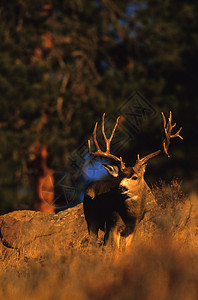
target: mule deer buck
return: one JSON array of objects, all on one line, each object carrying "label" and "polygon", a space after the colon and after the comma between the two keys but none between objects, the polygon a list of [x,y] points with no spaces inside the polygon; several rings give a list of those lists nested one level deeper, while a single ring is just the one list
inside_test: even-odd
[{"label": "mule deer buck", "polygon": [[105,133],[104,122],[105,114],[103,114],[102,121],[102,132],[106,145],[106,152],[102,151],[98,143],[96,134],[97,128],[97,122],[95,125],[93,132],[93,141],[96,148],[96,152],[92,152],[90,139],[88,142],[88,146],[90,155],[103,157],[116,161],[115,165],[102,164],[112,178],[108,180],[98,180],[89,185],[85,193],[83,205],[85,217],[87,224],[89,233],[92,241],[96,241],[98,237],[98,233],[99,229],[104,231],[104,245],[111,242],[118,250],[120,243],[120,236],[126,237],[126,246],[127,248],[130,244],[137,225],[144,217],[145,213],[146,213],[147,203],[155,201],[154,197],[150,189],[144,179],[145,167],[147,162],[160,154],[164,154],[169,157],[168,150],[170,143],[170,139],[178,137],[183,139],[179,134],[182,128],[181,128],[174,134],[172,134],[172,130],[177,124],[172,125],[172,115],[170,111],[170,115],[167,122],[163,113],[162,114],[164,129],[164,137],[161,149],[158,150],[140,159],[139,155],[137,156],[137,160],[134,166],[130,167],[126,167],[122,157],[117,157],[110,153],[110,145],[120,118],[119,116],[109,138],[108,139]]}]

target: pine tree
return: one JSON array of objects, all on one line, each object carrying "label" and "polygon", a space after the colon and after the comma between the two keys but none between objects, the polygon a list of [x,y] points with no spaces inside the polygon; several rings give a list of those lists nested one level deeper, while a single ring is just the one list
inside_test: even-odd
[{"label": "pine tree", "polygon": [[[151,0],[134,2],[117,0],[87,1],[51,0],[47,2],[42,0],[32,2],[23,0],[9,1],[2,0],[0,10],[0,119],[0,153],[1,175],[0,182],[1,212],[19,208],[29,208],[31,203],[34,172],[35,146],[41,143],[48,153],[47,167],[51,170],[70,171],[70,154],[86,141],[92,129],[93,124],[100,118],[103,112],[116,118],[123,101],[135,90],[139,90],[156,110],[167,112],[171,109],[178,124],[183,124],[184,142],[173,146],[173,158],[177,157],[175,166],[166,162],[167,170],[179,175],[196,176],[196,163],[197,144],[195,137],[197,109],[196,88],[198,33],[197,3],[184,1],[176,2]],[[159,125],[159,121],[152,122],[148,120],[140,134],[134,140],[129,133],[132,142],[125,144],[126,148],[119,147],[131,164],[137,153],[146,154],[152,150],[161,133],[157,136],[153,135]],[[154,171],[165,169],[164,161],[159,160]],[[122,119],[124,125],[125,120],[124,115]]]},{"label": "pine tree", "polygon": [[[115,110],[117,100],[113,98],[121,87],[124,76],[119,68],[119,61],[116,51],[118,36],[123,38],[125,29],[119,22],[119,18],[124,16],[123,10],[125,6],[120,0],[115,4],[110,1],[94,2],[88,6],[86,1],[51,1],[46,6],[45,1],[29,2],[20,0],[13,2],[3,1],[1,7],[1,44],[0,48],[1,70],[0,84],[1,98],[1,129],[0,133],[1,149],[1,170],[7,174],[8,169],[12,176],[6,181],[7,189],[3,181],[5,194],[1,196],[13,208],[19,207],[20,195],[15,196],[17,187],[26,185],[33,186],[32,178],[35,168],[32,162],[35,157],[35,145],[39,143],[47,147],[49,155],[49,168],[68,168],[68,156],[71,151],[84,140],[85,133],[90,132],[90,124],[87,120],[95,120],[101,113]],[[12,190],[9,200],[7,198],[10,190]],[[119,84],[114,83],[119,79]]]},{"label": "pine tree", "polygon": [[[170,160],[170,165],[166,162],[167,169],[172,170],[169,174],[173,177],[174,173],[189,180],[196,178],[197,165],[196,164],[197,142],[195,138],[196,122],[198,111],[197,91],[196,82],[198,66],[197,52],[198,48],[198,23],[197,12],[198,6],[196,2],[192,1],[162,1],[150,0],[146,1],[138,1],[136,13],[131,18],[133,34],[132,40],[136,46],[136,55],[132,78],[144,95],[155,104],[157,108],[168,113],[168,110],[173,110],[176,121],[183,126],[182,133],[184,137],[184,142],[174,145],[173,156],[175,156],[174,160]],[[174,161],[177,163],[173,168]]]}]

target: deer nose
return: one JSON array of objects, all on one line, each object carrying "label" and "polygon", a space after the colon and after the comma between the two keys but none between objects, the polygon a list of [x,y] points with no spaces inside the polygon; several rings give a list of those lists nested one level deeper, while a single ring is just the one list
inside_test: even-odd
[{"label": "deer nose", "polygon": [[127,192],[129,190],[124,186],[121,187],[122,191],[123,192]]}]

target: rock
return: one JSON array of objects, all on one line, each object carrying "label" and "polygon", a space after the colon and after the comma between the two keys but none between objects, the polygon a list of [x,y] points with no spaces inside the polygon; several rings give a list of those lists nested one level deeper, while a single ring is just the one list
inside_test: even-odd
[{"label": "rock", "polygon": [[47,251],[53,250],[54,253],[64,253],[72,249],[82,247],[87,243],[88,237],[87,227],[84,216],[82,204],[80,204],[75,207],[62,211],[57,214],[32,211],[28,210],[20,211],[16,211],[0,216],[0,256],[5,258],[16,253],[19,255],[25,255],[25,257],[38,257]]}]

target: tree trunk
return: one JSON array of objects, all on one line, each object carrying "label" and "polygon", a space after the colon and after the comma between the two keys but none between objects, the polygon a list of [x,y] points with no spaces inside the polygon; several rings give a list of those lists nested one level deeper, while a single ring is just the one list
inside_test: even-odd
[{"label": "tree trunk", "polygon": [[54,213],[55,211],[54,196],[54,179],[53,170],[49,169],[47,165],[47,161],[48,153],[46,145],[42,145],[38,142],[35,146],[35,151],[34,172],[34,194],[33,201],[34,209],[37,211],[47,212],[51,212]]}]

